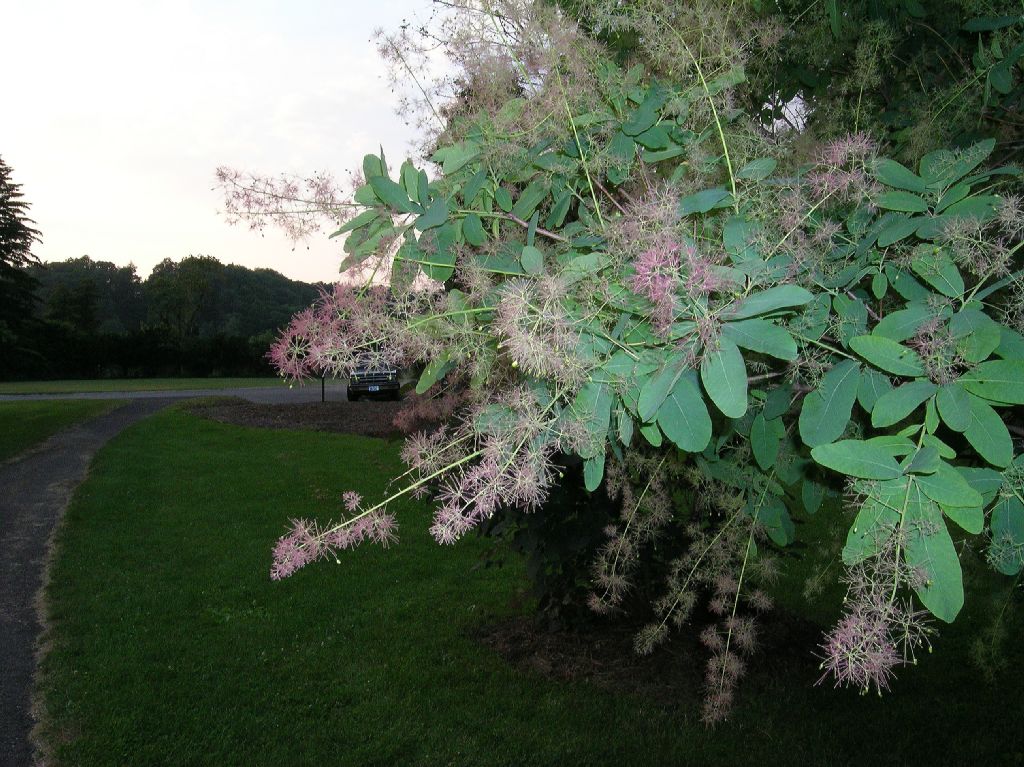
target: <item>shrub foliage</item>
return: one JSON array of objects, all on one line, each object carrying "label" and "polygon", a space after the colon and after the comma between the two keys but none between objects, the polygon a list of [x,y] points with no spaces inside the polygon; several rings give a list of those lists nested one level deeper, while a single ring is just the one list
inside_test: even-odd
[{"label": "shrub foliage", "polygon": [[[589,492],[604,486],[620,507],[594,560],[589,605],[600,613],[619,609],[658,538],[671,535],[679,555],[665,565],[652,621],[637,637],[637,650],[649,652],[705,600],[714,621],[701,635],[710,652],[704,717],[711,723],[726,716],[786,550],[796,541],[800,516],[836,512],[839,499],[852,513],[841,551],[849,591],[842,616],[822,642],[823,673],[862,690],[888,688],[894,671],[930,641],[935,622],[953,622],[964,603],[962,557],[977,549],[999,573],[1018,579],[1024,564],[1024,462],[1014,441],[1024,393],[1024,350],[1018,265],[1024,219],[1015,166],[995,162],[996,140],[960,135],[959,145],[916,153],[876,111],[833,137],[813,127],[826,108],[787,130],[738,107],[765,82],[750,85],[746,73],[772,71],[776,48],[796,30],[788,17],[759,12],[757,3],[583,2],[557,7],[512,1],[455,4],[433,36],[447,41],[457,76],[437,85],[415,80],[432,164],[389,165],[383,153],[366,155],[343,226],[345,270],[365,280],[344,282],[278,340],[274,358],[289,376],[324,369],[343,376],[368,356],[393,364],[423,364],[418,393],[458,393],[462,408],[442,429],[409,437],[404,453],[409,470],[391,496],[379,501],[348,494],[346,516],[332,524],[297,523],[275,548],[274,577],[367,539],[388,543],[395,531],[387,504],[408,492],[429,494],[437,502],[432,533],[447,544],[511,507],[540,514],[567,457],[578,459]],[[969,19],[965,30],[997,58],[974,83],[990,101],[1019,89],[1019,17]],[[380,46],[399,68],[415,75],[419,44],[406,29]],[[826,1],[820,21],[838,35],[860,9]],[[685,486],[691,501],[682,510],[671,496]],[[389,283],[390,295],[364,286]],[[912,17],[920,4],[903,2]]]}]

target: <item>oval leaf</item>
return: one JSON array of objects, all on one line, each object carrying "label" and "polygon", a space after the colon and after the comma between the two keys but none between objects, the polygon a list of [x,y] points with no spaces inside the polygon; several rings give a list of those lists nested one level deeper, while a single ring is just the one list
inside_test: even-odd
[{"label": "oval leaf", "polygon": [[860,367],[856,361],[844,360],[823,376],[822,380],[817,389],[807,394],[804,399],[799,419],[799,431],[804,443],[811,447],[826,444],[839,438],[846,429],[858,391],[860,376]]},{"label": "oval leaf", "polygon": [[870,363],[882,370],[896,375],[907,376],[919,376],[924,375],[924,367],[919,355],[914,351],[894,341],[883,336],[871,335],[863,335],[850,339],[850,348]]},{"label": "oval leaf", "polygon": [[730,418],[739,418],[746,413],[748,403],[746,367],[737,345],[726,337],[721,336],[716,349],[705,351],[700,368],[701,379],[710,398],[722,413]]},{"label": "oval leaf", "polygon": [[858,440],[842,440],[812,448],[811,455],[817,463],[846,475],[866,479],[884,480],[895,479],[902,475],[902,471],[890,452],[877,445]]}]

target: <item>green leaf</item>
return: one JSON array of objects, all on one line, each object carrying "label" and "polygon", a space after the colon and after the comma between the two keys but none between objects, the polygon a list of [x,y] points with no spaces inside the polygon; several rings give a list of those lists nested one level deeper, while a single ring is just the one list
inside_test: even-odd
[{"label": "green leaf", "polygon": [[872,369],[867,369],[862,372],[857,395],[857,400],[868,413],[872,412],[880,397],[893,390],[893,386],[886,375]]},{"label": "green leaf", "polygon": [[369,207],[378,205],[379,201],[371,186],[367,183],[359,187],[353,195],[353,201],[361,205]]},{"label": "green leaf", "polygon": [[544,257],[542,252],[534,246],[527,245],[523,247],[520,259],[523,269],[527,274],[536,275],[543,273],[544,267]]},{"label": "green leaf", "polygon": [[431,160],[442,163],[442,170],[445,175],[451,175],[479,156],[480,152],[479,145],[472,141],[464,141],[453,145],[441,148],[434,153]]},{"label": "green leaf", "polygon": [[830,28],[834,39],[840,39],[842,35],[842,15],[839,6],[838,0],[826,0],[825,4],[829,19]]},{"label": "green leaf", "polygon": [[628,136],[638,136],[653,127],[658,119],[659,111],[666,101],[667,95],[666,91],[656,84],[652,84],[648,89],[643,100],[627,122],[622,127],[622,132]]},{"label": "green leaf", "polygon": [[752,161],[741,168],[736,174],[736,179],[755,180],[763,180],[772,174],[777,166],[777,160],[770,158],[761,158]]},{"label": "green leaf", "polygon": [[901,509],[906,495],[907,479],[879,483],[873,492],[863,503],[848,533],[846,543],[842,551],[842,560],[846,566],[851,567],[880,552],[898,528],[900,515],[897,509]]},{"label": "green leaf", "polygon": [[406,160],[402,165],[400,171],[400,177],[402,185],[411,201],[415,202],[419,202],[419,194],[418,179],[419,173],[416,167],[410,160]]},{"label": "green leaf", "polygon": [[439,227],[447,221],[448,214],[447,201],[443,198],[437,198],[430,204],[425,213],[417,217],[415,224],[415,228],[420,231],[424,231],[435,227]]},{"label": "green leaf", "polygon": [[957,341],[957,350],[966,361],[976,363],[984,361],[999,347],[1002,341],[1002,326],[982,311],[971,308],[965,308],[953,315],[949,325],[950,332]]},{"label": "green leaf", "polygon": [[544,199],[548,195],[548,191],[542,183],[538,181],[533,181],[521,193],[515,205],[512,209],[511,214],[523,220],[528,220],[539,205]]},{"label": "green leaf", "polygon": [[488,172],[486,168],[481,168],[470,180],[465,186],[462,191],[463,200],[466,207],[472,207],[476,199],[487,180]]},{"label": "green leaf", "polygon": [[454,366],[450,361],[449,352],[445,351],[428,363],[421,374],[416,387],[416,394],[424,394]]},{"label": "green leaf", "polygon": [[885,337],[897,342],[901,342],[915,335],[920,327],[934,316],[934,312],[929,307],[922,305],[909,305],[905,309],[890,313],[881,320],[872,330],[872,335]]},{"label": "green leaf", "polygon": [[369,182],[373,177],[384,175],[385,171],[381,161],[380,157],[374,154],[368,154],[364,156],[362,164],[364,178]]},{"label": "green leaf", "polygon": [[957,467],[957,470],[964,478],[983,498],[983,506],[987,506],[999,495],[1003,482],[1002,474],[992,469],[979,467]]},{"label": "green leaf", "polygon": [[757,318],[725,323],[722,327],[722,334],[740,347],[788,361],[795,359],[797,355],[796,343],[790,334],[783,328],[768,321]]},{"label": "green leaf", "polygon": [[979,506],[977,507],[943,507],[944,514],[966,532],[976,535],[983,533],[985,516],[983,508]]},{"label": "green leaf", "polygon": [[604,475],[605,459],[606,454],[603,452],[595,456],[589,458],[584,461],[584,477],[586,490],[593,493],[600,485]]},{"label": "green leaf", "polygon": [[423,270],[430,278],[439,282],[443,282],[447,280],[453,275],[456,256],[455,249],[456,230],[450,221],[442,226],[433,228],[423,234],[419,242],[420,248],[423,253]]},{"label": "green leaf", "polygon": [[971,425],[970,399],[966,390],[957,382],[941,386],[939,390],[936,399],[939,414],[948,427],[957,432],[963,432]]},{"label": "green leaf", "polygon": [[[770,539],[778,546],[785,546],[795,541],[795,526],[784,502],[775,496],[765,496],[760,499],[760,505],[756,510],[756,520],[761,523]],[[748,513],[753,517],[754,513],[752,509],[748,509]],[[751,503],[751,508],[755,504]]]},{"label": "green leaf", "polygon": [[927,189],[926,181],[918,176],[898,162],[890,159],[880,159],[875,166],[875,177],[880,181],[890,187],[918,193],[925,193]]},{"label": "green leaf", "polygon": [[918,213],[928,212],[928,204],[921,198],[909,192],[903,191],[890,191],[882,194],[877,198],[876,202],[878,206],[884,209],[903,212]]},{"label": "green leaf", "polygon": [[584,423],[590,438],[588,443],[579,454],[584,460],[605,454],[607,437],[610,424],[613,396],[610,387],[606,384],[589,381],[579,390],[573,405],[573,409],[577,417]]},{"label": "green leaf", "polygon": [[836,442],[815,447],[811,451],[812,458],[819,464],[845,475],[866,479],[882,480],[895,479],[902,475],[902,471],[893,456],[882,447],[861,440],[841,440]]},{"label": "green leaf", "polygon": [[380,200],[391,208],[404,213],[419,212],[419,206],[411,203],[404,187],[384,175],[371,177],[368,182]]},{"label": "green leaf", "polygon": [[709,397],[723,414],[730,418],[738,418],[744,415],[748,407],[747,374],[743,358],[736,344],[724,336],[719,337],[717,349],[706,349],[700,365],[701,380]]},{"label": "green leaf", "polygon": [[924,475],[929,474],[934,474],[942,465],[939,452],[934,446],[924,445],[917,450],[906,465],[905,470],[907,473]]},{"label": "green leaf", "polygon": [[979,455],[990,464],[1002,468],[1009,465],[1013,457],[1013,444],[1003,419],[984,400],[970,394],[970,403],[971,423],[964,432],[964,436]]},{"label": "green leaf", "polygon": [[937,388],[935,384],[926,380],[917,380],[902,385],[879,397],[871,413],[871,422],[873,427],[880,428],[890,426],[904,419],[925,401],[935,393]]},{"label": "green leaf", "polygon": [[361,213],[348,221],[340,228],[329,236],[330,239],[360,228],[369,224],[377,220],[380,214],[379,209],[369,209]]},{"label": "green leaf", "polygon": [[733,263],[737,264],[756,259],[760,260],[756,246],[753,242],[757,227],[745,218],[741,216],[733,215],[726,222],[723,228],[723,244],[726,251],[732,258]]},{"label": "green leaf", "polygon": [[759,413],[754,419],[751,425],[750,438],[751,449],[757,462],[761,469],[767,471],[773,467],[777,459],[781,440],[784,432],[780,419],[766,420],[763,414]]},{"label": "green leaf", "polygon": [[811,447],[817,446],[832,442],[842,435],[850,421],[853,405],[856,400],[860,376],[860,366],[855,360],[845,360],[832,368],[823,378],[816,390],[805,395],[799,419],[799,431],[804,443]]},{"label": "green leaf", "polygon": [[772,389],[768,392],[763,408],[764,417],[769,420],[778,418],[787,413],[793,401],[793,390],[791,385],[784,384]]},{"label": "green leaf", "polygon": [[743,319],[766,314],[783,309],[796,307],[804,305],[813,300],[814,296],[806,289],[796,285],[779,285],[750,295],[735,304],[724,312],[725,318],[732,320]]},{"label": "green leaf", "polygon": [[682,198],[679,203],[679,215],[684,216],[696,213],[706,213],[717,207],[721,207],[725,204],[731,204],[731,195],[728,190],[719,187],[702,191]]},{"label": "green leaf", "polygon": [[993,31],[1011,26],[1021,21],[1021,16],[1000,16],[998,17],[976,17],[969,20],[963,25],[963,29],[968,32],[986,32]]},{"label": "green leaf", "polygon": [[654,447],[660,447],[663,443],[663,439],[662,434],[657,424],[653,423],[640,424],[640,432],[648,442],[650,444]]},{"label": "green leaf", "polygon": [[992,360],[978,365],[969,371],[959,379],[959,383],[969,392],[979,397],[999,403],[1014,404],[1024,404],[1024,360]]},{"label": "green leaf", "polygon": [[943,216],[947,220],[951,218],[972,218],[982,222],[989,220],[995,216],[1002,203],[1001,198],[993,195],[969,197],[951,206],[944,211]]},{"label": "green leaf", "polygon": [[1007,576],[1016,576],[1024,566],[1024,506],[1018,498],[1012,497],[1000,501],[992,510],[990,529],[991,529],[991,542],[989,550],[989,559],[997,570]]},{"label": "green leaf", "polygon": [[638,400],[637,412],[642,421],[647,422],[653,421],[662,404],[672,390],[682,374],[683,370],[683,357],[677,354],[670,358],[660,370],[643,383]]},{"label": "green leaf", "polygon": [[954,204],[964,199],[970,192],[971,186],[967,184],[961,183],[952,187],[941,196],[934,209],[936,214],[941,213]]},{"label": "green leaf", "polygon": [[955,298],[962,296],[965,288],[963,279],[954,263],[945,252],[930,248],[926,248],[929,252],[914,258],[911,265],[913,270],[925,281],[945,296]]},{"label": "green leaf", "polygon": [[657,411],[657,423],[664,434],[681,449],[690,452],[701,452],[708,446],[712,432],[712,423],[705,403],[697,388],[689,376],[684,375],[679,377],[674,386]]},{"label": "green leaf", "polygon": [[886,275],[881,272],[873,274],[871,285],[871,289],[872,293],[876,299],[881,300],[886,294],[888,286],[888,281]]},{"label": "green leaf", "polygon": [[920,357],[916,352],[894,341],[883,336],[873,335],[863,335],[850,339],[850,348],[867,361],[880,369],[895,375],[906,376],[924,376],[924,368]]},{"label": "green leaf", "polygon": [[498,187],[495,191],[494,197],[495,201],[503,211],[510,212],[513,207],[513,202],[510,194],[506,188],[502,187]]},{"label": "green leaf", "polygon": [[877,244],[880,248],[885,248],[908,237],[916,231],[920,225],[921,221],[920,217],[909,218],[905,216],[896,216],[889,214],[894,216],[889,223],[878,233]]},{"label": "green leaf", "polygon": [[943,462],[933,474],[917,476],[916,481],[926,495],[941,506],[946,507],[981,507],[983,500],[981,494],[971,487],[964,477],[951,466]]},{"label": "green leaf", "polygon": [[545,222],[545,226],[551,229],[560,228],[563,224],[570,208],[573,199],[571,192],[567,190],[560,195],[555,201]]},{"label": "green leaf", "polygon": [[885,266],[885,272],[893,289],[901,296],[908,301],[921,302],[927,301],[934,295],[922,285],[905,269],[895,268],[890,264]]},{"label": "green leaf", "polygon": [[462,229],[464,237],[469,244],[478,247],[484,245],[487,240],[487,235],[480,218],[476,213],[469,213],[463,220],[463,225]]},{"label": "green leaf", "polygon": [[921,492],[914,481],[909,490],[904,528],[907,532],[904,555],[907,565],[924,573],[923,582],[914,589],[923,605],[936,617],[948,623],[953,621],[963,606],[964,598],[961,567],[957,553],[939,508]]},{"label": "green leaf", "polygon": [[628,448],[631,444],[634,433],[635,424],[633,418],[626,412],[619,410],[617,416],[618,430],[618,435],[620,442]]},{"label": "green leaf", "polygon": [[819,482],[813,479],[805,478],[802,484],[801,491],[801,499],[805,509],[810,514],[815,514],[820,508],[825,496],[826,488]]}]

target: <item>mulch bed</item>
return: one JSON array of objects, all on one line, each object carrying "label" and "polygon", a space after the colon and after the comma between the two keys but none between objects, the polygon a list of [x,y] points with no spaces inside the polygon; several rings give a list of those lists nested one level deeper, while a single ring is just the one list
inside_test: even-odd
[{"label": "mulch bed", "polygon": [[192,403],[185,406],[188,411],[198,416],[219,422],[258,428],[309,430],[355,434],[372,437],[395,438],[402,436],[393,425],[393,419],[403,406],[402,401],[364,400],[353,402],[337,402],[290,404],[261,404],[238,398],[224,397]]},{"label": "mulch bed", "polygon": [[[531,616],[519,616],[479,628],[474,633],[475,639],[496,652],[513,667],[564,681],[589,683],[614,692],[638,696],[661,707],[691,707],[700,702],[709,653],[700,643],[694,626],[674,631],[668,641],[648,656],[637,655],[633,643],[637,627],[618,623],[606,623],[579,630],[548,628]],[[808,684],[816,680],[807,673],[817,667],[813,657],[822,628],[777,608],[759,620],[760,647],[749,659],[748,678],[740,682],[740,696],[745,683],[755,687],[779,685],[779,678],[798,677]]]}]

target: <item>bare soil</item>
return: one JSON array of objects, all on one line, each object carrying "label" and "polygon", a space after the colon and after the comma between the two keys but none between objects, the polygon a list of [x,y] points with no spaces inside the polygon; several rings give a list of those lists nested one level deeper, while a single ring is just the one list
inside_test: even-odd
[{"label": "bare soil", "polygon": [[[530,616],[519,616],[477,629],[475,638],[496,652],[512,666],[563,681],[591,683],[613,692],[634,695],[663,707],[692,707],[700,701],[709,653],[701,644],[693,627],[673,632],[669,640],[647,656],[636,654],[633,643],[638,626],[604,623],[583,629],[550,629]],[[759,619],[760,647],[748,660],[748,677],[739,686],[777,686],[781,677],[806,676],[821,635],[820,627],[778,609]],[[812,685],[815,680],[812,676],[804,681]]]},{"label": "bare soil", "polygon": [[384,438],[396,438],[402,436],[393,424],[393,419],[403,406],[402,401],[362,400],[354,402],[336,402],[289,404],[263,404],[237,398],[216,398],[191,403],[185,406],[188,411],[198,416],[219,422],[258,428],[309,430],[354,434]]}]

